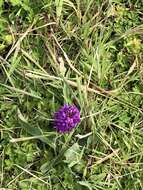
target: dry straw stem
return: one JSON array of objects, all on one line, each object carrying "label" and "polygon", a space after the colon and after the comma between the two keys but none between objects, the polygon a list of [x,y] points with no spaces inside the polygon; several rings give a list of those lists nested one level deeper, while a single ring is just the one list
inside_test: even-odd
[{"label": "dry straw stem", "polygon": [[[113,150],[115,151],[110,154],[102,158],[96,162],[91,166],[89,167],[94,167],[106,161],[114,156],[116,156],[116,155],[119,151],[119,149],[115,150]],[[94,156],[89,156],[92,157],[94,158]]]},{"label": "dry straw stem", "polygon": [[34,24],[35,24],[35,20],[32,24],[26,31],[18,40],[12,47],[8,53],[5,59],[6,60],[7,60],[14,50],[18,48],[19,50],[20,45],[23,40],[31,30]]},{"label": "dry straw stem", "polygon": [[[37,139],[43,137],[51,136],[51,133],[47,135],[43,135],[28,137],[14,138],[13,138],[9,141],[12,143],[17,143],[18,142],[32,140]],[[55,135],[55,133],[52,134]]]},{"label": "dry straw stem", "polygon": [[52,36],[54,39],[56,43],[62,52],[65,59],[69,66],[74,72],[80,76],[82,75],[72,64],[66,53],[61,46],[58,41],[54,34],[52,34]]},{"label": "dry straw stem", "polygon": [[[115,90],[107,91],[99,87],[95,87],[98,89],[93,89],[93,88],[86,86],[88,85],[82,85],[81,83],[80,87],[82,91],[87,91],[93,93],[94,93],[103,97],[109,98],[123,105],[125,105],[137,111],[141,114],[143,115],[143,113],[141,109],[134,105],[122,99],[120,99],[116,96],[117,90]],[[52,80],[56,80],[65,82],[69,85],[73,87],[78,88],[78,84],[76,82],[69,80],[65,79],[67,78],[61,79],[63,78],[53,76],[48,74],[32,71],[30,71],[28,70],[25,75],[28,77],[33,78],[39,79]]]},{"label": "dry straw stem", "polygon": [[45,181],[39,177],[32,173],[26,169],[16,164],[14,165],[23,171],[27,173],[41,182],[49,186],[49,183]]},{"label": "dry straw stem", "polygon": [[29,33],[42,28],[52,25],[53,25],[57,24],[55,22],[47,23],[41,26],[34,28],[32,27],[35,25],[36,21],[35,19],[32,24],[30,26],[25,32],[20,35],[22,35],[15,44],[13,44],[12,48],[11,48],[6,57],[5,60],[7,60],[11,54],[15,49],[19,48],[21,43],[24,39]]}]

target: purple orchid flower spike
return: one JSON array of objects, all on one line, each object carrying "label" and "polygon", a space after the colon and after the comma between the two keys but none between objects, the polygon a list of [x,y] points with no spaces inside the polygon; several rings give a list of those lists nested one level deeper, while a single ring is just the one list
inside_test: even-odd
[{"label": "purple orchid flower spike", "polygon": [[55,111],[54,118],[54,129],[55,127],[57,131],[61,133],[65,133],[71,131],[80,121],[80,112],[76,106],[73,106],[66,104],[64,106],[60,108],[56,113]]}]

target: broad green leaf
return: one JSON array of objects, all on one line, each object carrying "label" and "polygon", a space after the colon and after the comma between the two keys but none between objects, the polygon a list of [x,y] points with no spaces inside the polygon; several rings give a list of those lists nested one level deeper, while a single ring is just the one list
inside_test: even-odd
[{"label": "broad green leaf", "polygon": [[65,162],[68,163],[69,167],[73,167],[75,165],[79,163],[82,157],[83,151],[85,149],[81,150],[79,144],[77,143],[73,144],[64,154],[65,158],[66,158]]}]

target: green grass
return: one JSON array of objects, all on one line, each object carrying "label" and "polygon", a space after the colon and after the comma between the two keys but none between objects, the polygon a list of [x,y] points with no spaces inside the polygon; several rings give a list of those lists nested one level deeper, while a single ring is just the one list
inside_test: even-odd
[{"label": "green grass", "polygon": [[[0,132],[1,136],[0,143],[0,189],[13,190],[132,190],[139,190],[143,189],[143,84],[143,66],[142,62],[143,54],[143,1],[135,0],[43,0],[8,0],[0,0]],[[65,103],[74,104],[81,110],[81,123],[71,132],[64,135],[57,133],[52,127],[53,113]]]}]

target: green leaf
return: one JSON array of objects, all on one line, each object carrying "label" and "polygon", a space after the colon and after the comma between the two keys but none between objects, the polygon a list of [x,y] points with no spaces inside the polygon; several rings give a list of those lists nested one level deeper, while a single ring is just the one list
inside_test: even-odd
[{"label": "green leaf", "polygon": [[61,15],[63,6],[63,0],[55,0],[56,7],[56,11],[57,17],[58,19]]},{"label": "green leaf", "polygon": [[78,183],[83,186],[89,188],[87,189],[92,190],[92,186],[89,182],[85,181],[79,181]]},{"label": "green leaf", "polygon": [[1,8],[3,4],[3,0],[0,0],[0,8]]},{"label": "green leaf", "polygon": [[[18,109],[18,115],[21,122],[21,127],[27,130],[27,132],[33,136],[37,136],[38,139],[47,144],[54,149],[55,149],[55,144],[51,139],[44,136],[42,131],[39,127],[35,126],[34,127],[30,125],[26,119],[24,117],[20,111]],[[49,138],[51,136],[55,136],[56,134],[57,133],[53,134],[52,132],[50,133],[51,132],[45,134],[48,134]]]},{"label": "green leaf", "polygon": [[21,4],[21,0],[10,0],[10,2],[11,2],[13,6],[20,5]]},{"label": "green leaf", "polygon": [[69,167],[73,167],[75,165],[79,163],[82,157],[83,151],[82,152],[78,143],[76,143],[72,145],[64,154],[65,158],[66,158],[65,162],[68,163]]}]

